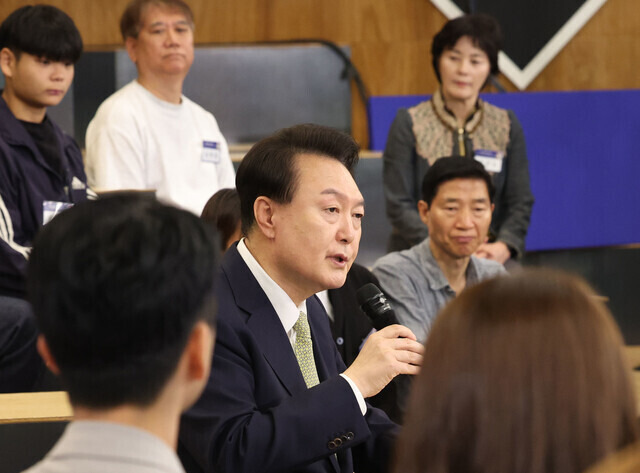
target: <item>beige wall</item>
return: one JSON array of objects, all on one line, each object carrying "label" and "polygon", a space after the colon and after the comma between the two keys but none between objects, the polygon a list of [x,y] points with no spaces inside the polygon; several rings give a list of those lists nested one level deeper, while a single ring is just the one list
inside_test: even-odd
[{"label": "beige wall", "polygon": [[[234,42],[302,38],[322,38],[352,47],[352,57],[372,95],[392,95],[430,93],[436,88],[436,80],[431,70],[429,53],[431,38],[445,22],[444,16],[427,0],[188,0],[196,16],[196,42],[201,43]],[[640,5],[637,0],[609,0],[526,90],[571,90],[640,88]],[[57,6],[68,12],[76,22],[89,49],[119,45],[118,19],[128,0],[39,0]],[[354,93],[353,132],[366,147],[366,124],[363,107]],[[0,18],[4,18],[16,7],[34,2],[21,0],[3,0],[0,4]],[[503,76],[500,81],[510,90],[517,89]]]}]

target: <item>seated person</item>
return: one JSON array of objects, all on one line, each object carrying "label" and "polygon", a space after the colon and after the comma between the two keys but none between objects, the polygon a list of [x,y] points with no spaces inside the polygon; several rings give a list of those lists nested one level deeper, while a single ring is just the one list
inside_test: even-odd
[{"label": "seated person", "polygon": [[238,167],[237,184],[241,205],[243,239],[225,253],[218,287],[219,313],[217,346],[210,379],[201,398],[182,418],[179,451],[187,472],[280,472],[373,473],[387,471],[397,430],[384,413],[366,404],[364,399],[377,394],[397,373],[415,374],[419,369],[422,347],[408,328],[395,324],[371,335],[350,367],[346,369],[331,337],[328,318],[315,292],[342,286],[359,249],[364,202],[351,173],[358,158],[358,146],[349,135],[318,125],[300,125],[282,130],[254,145]]},{"label": "seated person", "polygon": [[88,126],[86,136],[86,160],[87,172],[91,186],[100,191],[131,189],[155,190],[159,199],[200,215],[208,198],[218,189],[234,187],[234,171],[226,142],[213,115],[183,95],[183,84],[194,59],[193,35],[194,31],[193,12],[183,0],[131,0],[121,17],[120,28],[127,52],[137,69],[138,77],[105,100]]},{"label": "seated person", "polygon": [[47,115],[47,107],[59,104],[72,83],[74,67],[82,52],[82,39],[71,18],[54,6],[38,5],[19,8],[9,15],[0,26],[0,67],[5,79],[5,87],[0,98],[0,240],[0,295],[24,298],[27,261],[33,239],[37,231],[55,210],[86,199],[88,191],[80,150],[72,138],[65,134]]},{"label": "seated person", "polygon": [[478,161],[460,157],[438,159],[426,172],[422,185],[422,199],[418,203],[419,215],[429,231],[429,237],[410,249],[387,254],[374,263],[373,271],[394,307],[399,323],[407,326],[415,333],[419,341],[424,342],[439,310],[464,289],[482,280],[505,272],[503,265],[491,260],[478,258],[473,254],[487,238],[493,207],[493,185],[490,176]]},{"label": "seated person", "polygon": [[175,452],[180,414],[198,398],[208,377],[214,340],[215,301],[213,295],[215,264],[218,252],[211,234],[197,218],[188,212],[160,204],[147,195],[115,195],[92,202],[82,203],[54,218],[36,238],[30,264],[28,282],[30,300],[42,333],[37,346],[49,367],[58,374],[68,392],[75,416],[62,437],[42,461],[30,469],[29,473],[57,471],[90,472],[158,471],[179,473],[184,471]]},{"label": "seated person", "polygon": [[525,271],[512,276],[493,278],[466,290],[441,312],[426,342],[423,367],[414,383],[403,431],[399,440],[395,472],[491,473],[581,473],[604,457],[638,439],[636,400],[621,335],[610,313],[584,282],[573,276],[550,270]]},{"label": "seated person", "polygon": [[65,134],[47,115],[47,107],[60,103],[71,84],[74,73],[74,65],[82,53],[82,39],[71,18],[59,9],[46,5],[23,6],[10,14],[0,25],[0,67],[5,80],[5,87],[0,96],[0,313],[2,333],[0,337],[0,392],[57,390],[57,382],[47,371],[36,351],[37,330],[28,304],[24,302],[26,269],[32,242],[37,231],[56,210],[86,199],[89,193],[80,150],[72,138]]},{"label": "seated person", "polygon": [[221,238],[220,244],[223,252],[227,250],[231,245],[240,239],[242,235],[241,229],[240,200],[236,188],[225,188],[218,191],[209,199],[205,205],[200,218],[218,232]]}]

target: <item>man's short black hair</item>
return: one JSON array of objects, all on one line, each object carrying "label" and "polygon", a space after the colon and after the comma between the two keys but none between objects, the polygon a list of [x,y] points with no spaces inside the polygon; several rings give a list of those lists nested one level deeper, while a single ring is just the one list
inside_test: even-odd
[{"label": "man's short black hair", "polygon": [[28,293],[38,324],[61,371],[61,381],[69,393],[72,403],[92,408],[108,408],[126,404],[146,406],[153,402],[175,370],[195,323],[202,319],[213,326],[216,312],[213,290],[215,268],[219,255],[217,244],[210,229],[194,215],[186,211],[158,203],[153,197],[133,194],[123,194],[81,203],[62,213],[42,228],[35,240],[28,270]]},{"label": "man's short black hair", "polygon": [[279,203],[290,203],[295,193],[298,178],[295,160],[299,155],[308,154],[333,158],[340,161],[352,174],[359,157],[359,146],[350,135],[329,127],[311,124],[303,124],[283,129],[255,144],[243,159],[238,169],[236,177],[236,187],[240,196],[242,233],[247,236],[255,221],[253,205],[257,198],[261,196],[267,197]]},{"label": "man's short black hair", "polygon": [[458,17],[447,22],[441,30],[434,36],[431,49],[432,57],[432,64],[438,81],[441,82],[439,67],[440,58],[445,50],[452,49],[461,37],[466,36],[470,38],[473,44],[487,54],[490,64],[490,74],[495,75],[499,74],[498,58],[498,54],[501,48],[502,39],[502,35],[499,24],[493,17],[485,14],[469,14]]},{"label": "man's short black hair", "polygon": [[23,6],[10,14],[0,25],[0,49],[7,48],[11,50],[18,60],[22,52],[54,61],[76,63],[80,57],[83,49],[83,44],[80,34],[73,21],[65,12],[53,6],[48,5]]},{"label": "man's short black hair", "polygon": [[456,179],[477,179],[485,181],[491,204],[493,203],[495,190],[491,177],[482,164],[474,159],[465,157],[454,156],[438,158],[428,170],[424,177],[422,184],[422,198],[431,208],[431,204],[437,193],[441,184]]}]

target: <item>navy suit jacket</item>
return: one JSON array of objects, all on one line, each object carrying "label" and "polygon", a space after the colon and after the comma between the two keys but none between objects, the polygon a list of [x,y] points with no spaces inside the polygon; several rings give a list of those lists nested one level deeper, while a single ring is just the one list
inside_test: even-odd
[{"label": "navy suit jacket", "polygon": [[314,296],[306,301],[320,385],[307,389],[290,342],[273,307],[234,246],[225,254],[217,287],[218,307],[217,339],[211,374],[202,397],[182,418],[179,442],[179,453],[188,472],[242,473],[273,472],[386,472],[397,428],[383,412],[369,406],[366,416],[362,415],[355,396],[347,381],[339,375],[345,367],[332,339],[327,316],[319,300]]}]

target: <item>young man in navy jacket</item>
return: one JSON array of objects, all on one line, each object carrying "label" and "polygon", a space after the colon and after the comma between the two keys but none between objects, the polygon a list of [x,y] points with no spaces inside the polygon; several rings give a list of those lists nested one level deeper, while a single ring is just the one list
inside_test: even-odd
[{"label": "young man in navy jacket", "polygon": [[[41,225],[59,210],[79,201],[86,200],[88,192],[81,153],[76,143],[46,116],[47,107],[57,105],[63,98],[73,79],[75,64],[82,52],[82,42],[79,32],[70,17],[53,6],[38,5],[18,8],[0,24],[0,67],[5,79],[5,87],[0,96],[0,312],[15,315],[0,318],[0,360],[12,359],[4,350],[9,345],[5,339],[13,333],[24,333],[24,343],[11,339],[11,345],[25,346],[33,342],[33,334],[15,328],[28,325],[29,309],[23,302],[26,266],[34,236]],[[0,362],[0,380],[3,390],[30,390],[37,373],[22,371],[20,379],[6,379],[4,362]],[[30,357],[22,355],[18,359],[24,361]],[[35,350],[28,350],[36,357]],[[15,311],[16,306],[24,309]]]}]

